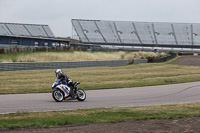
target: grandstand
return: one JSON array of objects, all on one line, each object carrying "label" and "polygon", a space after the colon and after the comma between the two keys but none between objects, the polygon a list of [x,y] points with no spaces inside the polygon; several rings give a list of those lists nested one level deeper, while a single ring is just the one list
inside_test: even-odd
[{"label": "grandstand", "polygon": [[76,19],[72,19],[72,24],[75,31],[78,37],[82,43],[87,44],[110,45],[125,46],[129,46],[152,47],[158,47],[179,48],[200,48],[200,23],[177,23],[155,22],[140,22],[120,21],[116,21],[94,20],[88,20]]},{"label": "grandstand", "polygon": [[69,40],[58,39],[56,38],[48,25],[34,24],[30,24],[12,23],[0,23],[0,47],[11,47],[16,46],[20,47],[24,46],[43,47],[51,47],[56,44],[61,45],[59,44],[64,44],[68,45],[69,44]]},{"label": "grandstand", "polygon": [[48,25],[42,25],[26,24],[9,23],[0,23],[0,35],[9,36],[18,36],[35,37],[51,38],[55,38],[54,34],[53,33],[49,27]]}]

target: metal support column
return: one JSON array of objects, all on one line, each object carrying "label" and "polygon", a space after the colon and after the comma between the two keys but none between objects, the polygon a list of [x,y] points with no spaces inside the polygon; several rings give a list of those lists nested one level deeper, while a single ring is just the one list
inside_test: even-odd
[{"label": "metal support column", "polygon": [[43,30],[48,37],[50,37],[47,32],[43,26],[41,26]]},{"label": "metal support column", "polygon": [[71,33],[73,39],[74,37],[75,39],[74,35],[74,28],[72,24],[72,35]]},{"label": "metal support column", "polygon": [[6,27],[12,35],[14,35],[10,29],[7,25],[6,23],[5,25]]},{"label": "metal support column", "polygon": [[114,22],[113,21],[114,27],[116,31],[117,36],[121,44],[122,44],[121,38],[120,37],[118,33],[117,26],[116,28],[116,23]]},{"label": "metal support column", "polygon": [[87,36],[84,31],[82,26],[80,22],[78,20],[78,23],[82,31],[88,42],[90,42]]},{"label": "metal support column", "polygon": [[176,43],[177,46],[178,44],[178,42],[175,34],[175,30],[173,24],[171,24],[172,29],[174,38]]},{"label": "metal support column", "polygon": [[135,25],[133,22],[132,24],[134,28],[135,33],[139,40],[141,44],[143,44],[140,38]]},{"label": "metal support column", "polygon": [[191,43],[193,47],[194,43],[194,37],[192,37],[196,34],[193,33],[193,25],[191,23]]},{"label": "metal support column", "polygon": [[107,42],[107,41],[101,32],[100,29],[97,24],[95,20],[94,22],[98,30],[102,37],[105,42],[106,44]]},{"label": "metal support column", "polygon": [[157,33],[158,36],[158,33],[156,32],[155,31],[154,24],[152,22],[153,33],[156,45],[158,44],[156,34]]},{"label": "metal support column", "polygon": [[[74,29],[74,30],[76,33],[79,39],[80,41],[81,39],[81,38],[79,34],[76,30],[75,26],[73,22],[73,19],[72,21],[72,26]],[[73,38],[76,39],[78,38]]]},{"label": "metal support column", "polygon": [[[33,36],[30,31],[27,29],[27,27],[24,25],[23,26],[27,31],[30,34],[30,36]],[[44,30],[44,31],[46,31]],[[46,32],[45,33],[46,33]]]}]

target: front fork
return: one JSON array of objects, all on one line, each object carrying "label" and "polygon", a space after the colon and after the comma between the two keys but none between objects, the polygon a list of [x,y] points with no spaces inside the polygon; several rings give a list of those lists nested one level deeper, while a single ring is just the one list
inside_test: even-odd
[{"label": "front fork", "polygon": [[56,90],[58,95],[60,95],[61,91],[60,93],[60,90],[56,89],[58,90]]}]

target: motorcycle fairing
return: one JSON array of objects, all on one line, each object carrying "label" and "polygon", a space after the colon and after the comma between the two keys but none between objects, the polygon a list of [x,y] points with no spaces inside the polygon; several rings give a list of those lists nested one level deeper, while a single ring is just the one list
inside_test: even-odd
[{"label": "motorcycle fairing", "polygon": [[64,85],[60,85],[55,88],[59,88],[63,93],[64,91],[64,96],[65,98],[69,96],[70,92],[70,88],[68,86]]}]

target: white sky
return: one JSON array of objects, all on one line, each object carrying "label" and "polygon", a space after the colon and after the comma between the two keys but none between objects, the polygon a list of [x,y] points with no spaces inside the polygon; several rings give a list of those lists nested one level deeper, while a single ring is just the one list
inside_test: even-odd
[{"label": "white sky", "polygon": [[64,37],[72,36],[72,28],[71,19],[80,19],[103,20],[130,21],[160,22],[172,22],[195,23],[200,23],[200,0],[0,0],[0,22],[15,23],[45,24],[49,25],[55,36]]}]

